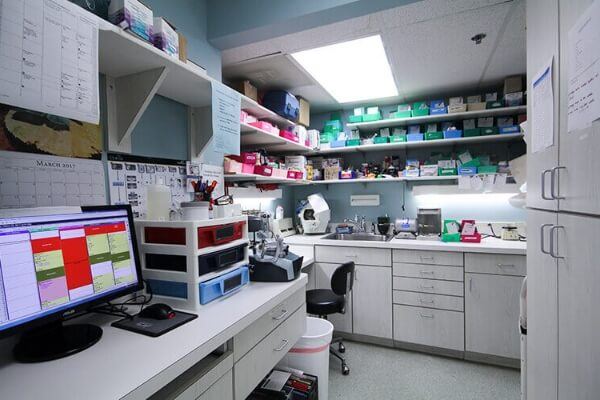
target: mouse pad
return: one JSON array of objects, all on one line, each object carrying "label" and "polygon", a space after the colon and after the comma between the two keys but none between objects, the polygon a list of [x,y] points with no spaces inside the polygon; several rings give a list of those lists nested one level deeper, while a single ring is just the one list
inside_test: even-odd
[{"label": "mouse pad", "polygon": [[136,315],[131,318],[125,318],[112,323],[112,326],[134,332],[153,337],[158,337],[184,324],[197,318],[197,315],[180,311],[174,310],[176,314],[174,318],[162,320],[153,319],[140,317]]}]

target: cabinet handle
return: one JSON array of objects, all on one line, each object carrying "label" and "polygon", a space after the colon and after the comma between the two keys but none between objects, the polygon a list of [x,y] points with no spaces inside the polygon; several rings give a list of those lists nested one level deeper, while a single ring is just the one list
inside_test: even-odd
[{"label": "cabinet handle", "polygon": [[284,309],[283,309],[281,314],[280,315],[276,317],[271,317],[274,318],[272,319],[277,321],[282,319],[288,314],[288,310]]},{"label": "cabinet handle", "polygon": [[553,226],[550,230],[550,248],[549,253],[553,258],[558,259],[563,259],[566,257],[562,256],[561,256],[556,253],[556,248],[555,241],[556,231],[559,229],[564,229],[564,226],[556,225],[557,226]]},{"label": "cabinet handle", "polygon": [[286,347],[289,342],[287,339],[283,339],[280,346],[279,347],[274,349],[274,351],[281,351]]},{"label": "cabinet handle", "polygon": [[350,254],[346,254],[345,257],[349,258],[353,258],[356,259],[357,257],[357,256],[355,253],[354,255]]},{"label": "cabinet handle", "polygon": [[434,317],[434,315],[432,314],[426,314],[420,313],[420,316],[423,318],[433,319]]},{"label": "cabinet handle", "polygon": [[432,300],[428,301],[421,298],[419,298],[420,303],[425,304],[434,304],[434,300]]},{"label": "cabinet handle", "polygon": [[471,278],[469,278],[469,291],[472,292],[473,283],[473,279]]},{"label": "cabinet handle", "polygon": [[428,271],[424,270],[419,272],[421,273],[419,274],[426,275],[434,275],[435,272],[433,271]]},{"label": "cabinet handle", "polygon": [[424,289],[428,289],[432,290],[436,287],[432,286],[426,286],[420,285],[420,288],[424,290]]},{"label": "cabinet handle", "polygon": [[515,268],[515,265],[513,264],[503,264],[499,263],[498,265],[497,263],[497,267],[502,268]]},{"label": "cabinet handle", "polygon": [[550,253],[549,251],[545,249],[545,242],[544,238],[545,234],[545,228],[554,226],[552,225],[554,224],[542,224],[540,227],[540,251],[544,254],[550,255]]},{"label": "cabinet handle", "polygon": [[550,173],[553,171],[550,169],[546,169],[548,170],[544,170],[541,174],[541,195],[542,199],[547,200],[554,200],[553,197],[546,196],[546,174]]},{"label": "cabinet handle", "polygon": [[420,256],[420,259],[423,260],[434,260],[434,257],[432,256]]},{"label": "cabinet handle", "polygon": [[552,167],[551,173],[552,171],[551,178],[551,197],[556,200],[565,199],[565,197],[560,195],[559,190],[560,192],[559,181],[559,173],[558,171],[562,169],[566,169],[566,167],[562,166],[558,166],[553,168]]}]

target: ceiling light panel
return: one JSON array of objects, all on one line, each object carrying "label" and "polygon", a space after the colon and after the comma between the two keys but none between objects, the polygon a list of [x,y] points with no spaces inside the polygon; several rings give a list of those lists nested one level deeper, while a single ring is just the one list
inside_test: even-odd
[{"label": "ceiling light panel", "polygon": [[398,93],[381,37],[378,35],[294,53],[292,57],[328,92],[340,103],[346,103],[379,99],[398,95]]}]

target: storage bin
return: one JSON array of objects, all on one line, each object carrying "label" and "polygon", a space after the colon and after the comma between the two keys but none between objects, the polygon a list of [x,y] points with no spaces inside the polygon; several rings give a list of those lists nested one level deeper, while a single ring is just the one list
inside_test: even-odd
[{"label": "storage bin", "polygon": [[288,174],[288,170],[286,169],[277,168],[273,168],[271,177],[282,178],[287,178]]},{"label": "storage bin", "polygon": [[437,140],[442,139],[444,138],[444,134],[441,132],[426,132],[424,135],[424,139],[427,140]]},{"label": "storage bin", "polygon": [[455,168],[438,168],[438,176],[452,176],[457,175],[457,169]]},{"label": "storage bin", "polygon": [[346,141],[344,140],[334,140],[330,142],[331,149],[332,148],[336,148],[345,147],[346,143]]},{"label": "storage bin", "polygon": [[299,101],[292,93],[282,90],[272,90],[265,93],[262,102],[263,106],[271,110],[281,116],[295,122],[299,119],[300,107]]},{"label": "storage bin", "polygon": [[424,137],[424,134],[420,133],[411,133],[413,134],[408,134],[406,135],[407,139],[408,142],[419,141],[423,141]]},{"label": "storage bin", "polygon": [[286,130],[280,130],[279,132],[279,136],[288,140],[292,141],[296,143],[299,143],[299,138],[293,132]]},{"label": "storage bin", "polygon": [[267,132],[272,133],[274,129],[274,126],[270,123],[266,121],[255,121],[257,122],[252,122],[248,124],[256,128]]},{"label": "storage bin", "polygon": [[452,104],[447,107],[447,110],[449,114],[455,113],[459,113],[466,112],[467,110],[467,104],[460,103],[462,104]]},{"label": "storage bin", "polygon": [[499,132],[498,127],[488,127],[486,128],[480,128],[481,135],[484,136],[491,135],[495,135],[499,134]]},{"label": "storage bin", "polygon": [[244,260],[245,256],[245,251],[248,245],[246,243],[238,246],[231,248],[211,253],[202,255],[198,257],[198,275],[201,276],[211,272],[217,271],[223,269],[236,263]]},{"label": "storage bin", "polygon": [[199,227],[197,231],[198,233],[198,249],[229,243],[242,238],[245,222],[241,221],[236,223],[203,227]]},{"label": "storage bin", "polygon": [[353,146],[357,146],[361,144],[361,140],[359,139],[348,139],[350,140],[346,140],[346,147]]},{"label": "storage bin", "polygon": [[458,168],[458,174],[461,175],[465,176],[476,175],[477,173],[477,167],[473,166],[461,166],[459,167]]},{"label": "storage bin", "polygon": [[256,164],[258,158],[256,153],[252,152],[241,152],[239,156],[231,155],[227,157],[243,164],[248,164],[252,165]]},{"label": "storage bin", "polygon": [[255,164],[249,164],[243,163],[242,166],[242,173],[249,174],[253,174],[254,172],[254,170]]},{"label": "storage bin", "polygon": [[460,233],[443,233],[441,237],[441,241],[444,242],[459,242],[461,241],[461,237]]},{"label": "storage bin", "polygon": [[462,130],[448,130],[443,132],[443,137],[446,139],[450,139],[461,138],[463,133]]},{"label": "storage bin", "polygon": [[501,101],[488,101],[486,105],[486,109],[493,109],[500,108],[504,107],[504,103]]},{"label": "storage bin", "polygon": [[303,177],[303,172],[294,170],[288,170],[287,174],[287,178],[292,179],[302,179]]},{"label": "storage bin", "polygon": [[361,117],[363,117],[363,122],[371,122],[381,120],[381,114],[377,113],[378,114],[365,114]]},{"label": "storage bin", "polygon": [[486,109],[487,103],[485,102],[478,102],[474,103],[471,103],[467,104],[467,111],[481,111]]},{"label": "storage bin", "polygon": [[389,137],[375,137],[374,140],[374,144],[380,144],[389,143]]},{"label": "storage bin", "polygon": [[474,137],[479,136],[481,135],[480,128],[474,128],[472,129],[465,129],[463,133],[463,136],[466,137]]},{"label": "storage bin", "polygon": [[402,111],[398,111],[390,113],[390,118],[397,119],[406,118],[410,118],[412,115],[412,111],[410,110],[404,110]]},{"label": "storage bin", "polygon": [[462,166],[465,167],[477,167],[481,166],[481,161],[479,157],[475,157],[468,161],[463,163]]},{"label": "storage bin", "polygon": [[445,114],[447,113],[447,109],[444,101],[442,100],[433,100],[435,101],[431,101],[429,105],[430,109],[429,108],[430,115],[436,115]]},{"label": "storage bin", "polygon": [[363,122],[363,115],[350,115],[348,118],[348,122],[351,123],[359,123]]},{"label": "storage bin", "polygon": [[394,135],[390,136],[390,142],[393,143],[406,142],[407,140],[407,138],[405,134],[403,135]]},{"label": "storage bin", "polygon": [[429,109],[429,108],[425,102],[415,102],[414,104],[413,102],[412,116],[414,117],[425,116],[429,115],[430,110]]},{"label": "storage bin", "polygon": [[253,173],[258,175],[265,176],[271,176],[273,171],[273,168],[269,166],[261,165],[255,165],[254,167],[254,171]]},{"label": "storage bin", "polygon": [[227,173],[242,173],[242,168],[243,164],[235,160],[230,159],[225,157],[224,162],[224,172]]},{"label": "storage bin", "polygon": [[520,131],[520,127],[517,125],[513,125],[515,126],[508,126],[500,127],[499,130],[499,134],[510,134],[519,133]]}]

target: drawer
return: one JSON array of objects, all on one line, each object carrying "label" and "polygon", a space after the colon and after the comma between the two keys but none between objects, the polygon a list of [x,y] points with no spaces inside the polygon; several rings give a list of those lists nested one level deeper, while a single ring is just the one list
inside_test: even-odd
[{"label": "drawer", "polygon": [[394,340],[398,341],[461,351],[464,351],[464,314],[460,312],[433,309],[400,305],[394,305]]},{"label": "drawer", "polygon": [[196,400],[233,400],[233,375],[231,370],[230,370],[207,390],[199,396]]},{"label": "drawer", "polygon": [[351,261],[361,265],[386,266],[391,267],[391,251],[388,249],[364,248],[335,246],[315,246],[315,258],[317,262],[335,263],[340,264]]},{"label": "drawer", "polygon": [[260,341],[284,321],[288,317],[301,307],[305,310],[305,303],[306,295],[304,287],[293,294],[254,322],[233,338],[234,360],[236,361],[240,359]]},{"label": "drawer", "polygon": [[393,290],[401,290],[436,294],[440,294],[454,296],[464,296],[464,287],[463,282],[446,281],[438,280],[399,277],[393,277]]},{"label": "drawer", "polygon": [[393,265],[393,275],[397,276],[418,278],[437,279],[442,280],[461,281],[465,280],[464,279],[463,267],[419,264],[395,263]]},{"label": "drawer", "polygon": [[423,264],[438,265],[461,266],[463,265],[463,253],[459,252],[428,251],[418,250],[397,250],[393,250],[393,262]]},{"label": "drawer", "polygon": [[464,309],[464,301],[462,297],[451,296],[403,291],[393,290],[393,303],[412,306],[449,310],[462,312]]},{"label": "drawer", "polygon": [[505,275],[524,276],[526,275],[526,256],[516,255],[467,253],[465,255],[465,272]]},{"label": "drawer", "polygon": [[306,328],[306,311],[302,308],[296,311],[272,332],[260,342],[234,365],[234,389],[235,399],[245,399],[255,387],[267,374],[283,357],[303,334]]}]

